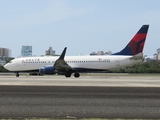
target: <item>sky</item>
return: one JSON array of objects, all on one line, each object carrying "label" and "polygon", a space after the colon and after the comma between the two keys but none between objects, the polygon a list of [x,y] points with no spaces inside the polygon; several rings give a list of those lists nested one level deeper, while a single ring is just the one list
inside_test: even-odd
[{"label": "sky", "polygon": [[46,50],[51,46],[56,52],[56,54],[60,54],[63,51],[64,47],[67,47],[67,51],[66,55],[88,55],[92,52],[103,51],[112,51],[112,53],[117,52],[124,48],[135,34],[139,30],[141,26],[145,24],[150,24],[149,29],[143,53],[149,56],[155,54],[157,49],[160,48],[160,0],[94,0],[0,0],[0,47],[7,48],[11,50],[11,56],[14,57],[20,56],[21,50],[22,45],[32,45],[32,54],[37,56],[44,55]]}]

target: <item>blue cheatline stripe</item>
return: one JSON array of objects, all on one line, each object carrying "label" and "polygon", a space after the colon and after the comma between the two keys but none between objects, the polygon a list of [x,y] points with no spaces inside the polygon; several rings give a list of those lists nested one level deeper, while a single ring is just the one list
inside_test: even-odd
[{"label": "blue cheatline stripe", "polygon": [[100,69],[96,69],[84,68],[72,68],[76,71],[81,72],[87,72],[91,71],[89,72],[100,71],[110,71],[108,70]]}]

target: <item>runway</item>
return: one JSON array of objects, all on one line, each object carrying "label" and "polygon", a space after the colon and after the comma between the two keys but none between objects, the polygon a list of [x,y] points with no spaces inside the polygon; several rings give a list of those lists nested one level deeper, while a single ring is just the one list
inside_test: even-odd
[{"label": "runway", "polygon": [[12,75],[4,76],[0,76],[0,85],[14,85],[33,86],[99,86],[103,87],[101,86],[109,87],[107,86],[118,87],[160,87],[160,75],[156,74],[152,75],[144,74],[135,74],[131,75],[125,74],[86,74],[79,77],[81,78],[75,78],[72,76],[71,78],[67,78],[63,76],[31,76],[25,75],[18,77],[18,78]]},{"label": "runway", "polygon": [[0,76],[0,118],[21,118],[19,119],[28,118],[91,118],[133,118],[137,119],[141,118],[150,119],[156,119],[160,118],[160,96],[159,77],[139,76],[83,76],[79,79],[73,78],[67,78],[67,79],[62,76],[22,76],[18,78],[11,76]]}]

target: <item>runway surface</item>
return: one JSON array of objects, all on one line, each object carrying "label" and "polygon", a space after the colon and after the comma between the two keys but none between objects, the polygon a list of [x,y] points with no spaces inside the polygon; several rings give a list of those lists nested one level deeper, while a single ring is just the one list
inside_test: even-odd
[{"label": "runway surface", "polygon": [[72,78],[66,79],[61,76],[52,77],[54,76],[39,76],[35,77],[23,76],[17,78],[13,76],[0,76],[0,118],[57,118],[127,118],[135,118],[156,119],[160,118],[160,96],[159,77],[131,76],[133,77],[127,76],[83,76],[79,79]]},{"label": "runway surface", "polygon": [[40,86],[102,86],[100,87],[104,86],[123,87],[160,87],[160,75],[150,75],[142,74],[140,75],[136,74],[132,75],[124,74],[106,74],[108,75],[102,74],[88,74],[90,75],[80,76],[80,78],[75,78],[72,76],[71,78],[67,78],[63,76],[22,76],[18,77],[18,78],[12,75],[10,76],[0,76],[0,85],[15,85]]}]

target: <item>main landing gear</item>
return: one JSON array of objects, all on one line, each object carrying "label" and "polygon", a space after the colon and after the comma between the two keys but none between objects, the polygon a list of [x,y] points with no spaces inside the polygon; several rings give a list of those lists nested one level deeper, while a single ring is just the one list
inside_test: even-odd
[{"label": "main landing gear", "polygon": [[[75,78],[79,78],[80,74],[77,72],[75,72],[74,75]],[[65,72],[65,77],[71,77],[71,74],[73,73],[68,72],[66,74]]]},{"label": "main landing gear", "polygon": [[66,72],[65,75],[65,77],[71,77],[72,72],[71,74],[71,72]]},{"label": "main landing gear", "polygon": [[77,71],[74,75],[75,78],[79,78],[80,75]]}]

